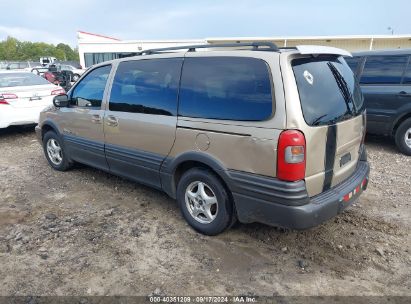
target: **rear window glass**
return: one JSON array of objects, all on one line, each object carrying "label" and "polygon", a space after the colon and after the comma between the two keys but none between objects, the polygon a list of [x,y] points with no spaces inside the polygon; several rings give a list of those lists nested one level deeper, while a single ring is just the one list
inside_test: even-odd
[{"label": "rear window glass", "polygon": [[200,58],[185,58],[182,77],[181,81],[179,115],[183,116],[213,119],[252,121],[260,121],[265,120],[271,117],[273,111],[272,107],[273,101],[272,97],[271,82],[268,66],[263,60],[253,58],[231,57],[204,57]]},{"label": "rear window glass", "polygon": [[400,84],[403,73],[408,60],[408,56],[369,56],[366,60],[361,78],[359,83],[366,84]]},{"label": "rear window glass", "polygon": [[302,58],[293,60],[292,65],[299,93],[304,118],[308,125],[314,126],[332,124],[348,119],[359,114],[363,109],[363,98],[357,82],[350,68],[342,57],[328,56],[320,56],[315,58]]},{"label": "rear window glass", "polygon": [[6,87],[25,86],[42,85],[46,84],[50,84],[47,80],[43,78],[32,73],[3,73],[5,74],[0,74],[0,87]]}]

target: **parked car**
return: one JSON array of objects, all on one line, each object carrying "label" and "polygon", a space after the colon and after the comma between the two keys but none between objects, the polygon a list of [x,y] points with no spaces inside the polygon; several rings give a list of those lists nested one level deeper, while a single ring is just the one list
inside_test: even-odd
[{"label": "parked car", "polygon": [[65,93],[64,89],[52,84],[43,78],[32,73],[24,71],[0,71],[0,128],[5,128],[11,125],[22,125],[36,123],[38,122],[39,114],[45,107],[52,105],[53,97],[56,95]]},{"label": "parked car", "polygon": [[31,72],[37,75],[43,76],[44,74],[44,73],[48,72],[49,68],[47,67],[39,66],[41,67],[36,67],[31,69]]},{"label": "parked car", "polygon": [[68,72],[72,73],[72,81],[75,82],[80,78],[80,76],[87,70],[82,69],[78,69],[68,64],[65,64],[55,63],[52,65],[56,67],[58,71],[70,71]]},{"label": "parked car", "polygon": [[365,100],[365,104],[367,112],[367,132],[375,134],[393,136],[397,146],[401,152],[407,155],[411,155],[411,49],[393,50],[371,51],[358,53],[354,53],[352,58],[345,58],[359,80]]},{"label": "parked car", "polygon": [[71,82],[73,77],[73,73],[71,71],[63,70],[59,70],[54,64],[49,66],[47,71],[43,73],[42,77],[46,79],[50,82],[54,84],[63,87],[67,92],[71,87]]},{"label": "parked car", "polygon": [[41,65],[39,63],[27,61],[24,61],[20,62],[11,62],[7,64],[6,69],[9,70],[20,70],[31,71],[35,68],[41,67]]},{"label": "parked car", "polygon": [[54,63],[57,59],[54,57],[41,57],[39,61],[42,66],[44,66]]},{"label": "parked car", "polygon": [[83,68],[79,62],[77,61],[56,61],[55,63],[63,64],[65,65],[69,65],[75,68],[76,69],[83,69]]},{"label": "parked car", "polygon": [[209,52],[194,52],[199,48],[210,48],[210,46],[184,46],[191,51],[181,53],[174,48],[146,51],[142,55],[101,63],[90,68],[68,93],[54,98],[55,107],[42,112],[36,132],[50,166],[59,171],[68,170],[74,162],[86,164],[162,190],[177,200],[184,217],[193,228],[205,234],[214,235],[224,231],[237,219],[244,223],[259,222],[271,225],[299,229],[305,229],[319,224],[336,215],[352,204],[367,187],[369,171],[364,145],[365,119],[362,95],[352,72],[341,55],[349,55],[346,51],[328,47],[303,46],[289,49],[278,49],[273,43],[262,42],[213,46]]}]

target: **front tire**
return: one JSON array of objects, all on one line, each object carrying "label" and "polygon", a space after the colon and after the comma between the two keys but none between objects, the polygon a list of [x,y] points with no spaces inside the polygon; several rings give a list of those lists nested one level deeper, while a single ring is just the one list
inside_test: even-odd
[{"label": "front tire", "polygon": [[69,161],[64,149],[61,138],[53,131],[48,131],[43,138],[43,149],[47,160],[50,166],[59,171],[65,171],[69,169],[72,165]]},{"label": "front tire", "polygon": [[201,168],[193,168],[184,173],[178,184],[177,191],[177,201],[181,211],[186,221],[197,231],[206,235],[216,235],[227,229],[233,221],[234,212],[233,211],[233,205],[229,195],[225,187],[217,176],[209,170]]},{"label": "front tire", "polygon": [[407,118],[404,122],[403,121],[397,129],[396,133],[395,134],[395,140],[396,144],[400,151],[406,155],[407,155],[411,156],[411,118]]}]

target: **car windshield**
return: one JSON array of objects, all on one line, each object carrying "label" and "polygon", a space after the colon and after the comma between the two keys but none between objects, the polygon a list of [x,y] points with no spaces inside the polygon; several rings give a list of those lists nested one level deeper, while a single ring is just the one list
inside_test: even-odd
[{"label": "car windshield", "polygon": [[363,111],[363,98],[358,84],[350,68],[342,57],[330,56],[320,56],[313,58],[302,58],[293,60],[292,65],[300,97],[301,105],[304,117],[308,125],[316,126],[333,124],[356,116]]},{"label": "car windshield", "polygon": [[6,87],[27,86],[41,85],[50,84],[47,80],[43,78],[32,73],[2,73],[4,74],[0,74],[0,88]]}]

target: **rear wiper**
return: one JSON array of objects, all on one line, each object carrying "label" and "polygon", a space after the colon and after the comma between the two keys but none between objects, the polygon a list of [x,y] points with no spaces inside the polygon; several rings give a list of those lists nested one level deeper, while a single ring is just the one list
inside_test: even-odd
[{"label": "rear wiper", "polygon": [[319,117],[314,120],[311,124],[311,125],[316,126],[317,126],[321,123],[323,122],[320,120],[326,116],[328,115],[323,115]]},{"label": "rear wiper", "polygon": [[345,113],[340,116],[336,117],[328,122],[331,124],[335,124],[339,122],[349,118],[352,117],[352,114],[347,114],[347,112]]},{"label": "rear wiper", "polygon": [[311,124],[311,125],[316,126],[320,125],[324,123],[325,125],[325,123],[329,125],[335,124],[345,119],[350,117],[351,116],[347,115],[347,112],[343,114],[342,115],[326,121],[321,121],[321,119],[328,115],[323,115],[314,120]]},{"label": "rear wiper", "polygon": [[349,91],[348,86],[344,78],[337,69],[331,62],[328,62],[327,64],[331,71],[336,81],[341,93],[343,97],[347,108],[347,112],[352,115],[354,115],[353,111],[350,107],[350,102],[352,105],[354,109],[354,104],[351,92]]}]

